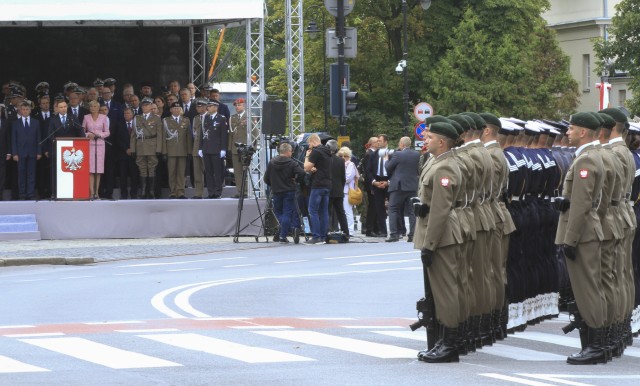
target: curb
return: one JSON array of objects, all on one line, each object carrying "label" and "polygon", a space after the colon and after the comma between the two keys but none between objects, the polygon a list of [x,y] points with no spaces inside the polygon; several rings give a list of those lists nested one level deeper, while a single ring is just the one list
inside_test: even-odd
[{"label": "curb", "polygon": [[0,267],[38,265],[80,265],[91,264],[95,263],[95,259],[90,257],[72,257],[68,258],[58,257],[33,257],[31,258],[24,258],[8,259],[6,260],[0,259]]}]

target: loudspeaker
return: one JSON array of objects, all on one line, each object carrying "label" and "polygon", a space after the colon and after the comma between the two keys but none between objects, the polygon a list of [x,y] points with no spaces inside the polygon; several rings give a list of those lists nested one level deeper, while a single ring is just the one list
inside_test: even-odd
[{"label": "loudspeaker", "polygon": [[286,109],[285,102],[281,101],[263,101],[262,108],[262,134],[271,135],[284,135],[286,130]]}]

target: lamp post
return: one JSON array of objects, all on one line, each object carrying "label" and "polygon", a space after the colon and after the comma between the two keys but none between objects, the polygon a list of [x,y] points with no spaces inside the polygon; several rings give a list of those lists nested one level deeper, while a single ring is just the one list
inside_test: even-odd
[{"label": "lamp post", "polygon": [[[403,132],[404,136],[408,136],[408,124],[409,116],[408,118],[409,98],[408,71],[408,66],[407,62],[408,56],[408,39],[407,16],[407,0],[402,0],[403,26],[403,54],[402,59],[398,64],[396,71],[398,74],[403,76]],[[426,11],[431,5],[431,0],[420,0],[420,6]]]},{"label": "lamp post", "polygon": [[324,125],[324,131],[327,132],[328,130],[327,84],[326,63],[326,35],[325,12],[323,12],[320,5],[312,5],[306,11],[316,10],[313,13],[317,16],[318,12],[321,16],[321,30],[319,29],[315,20],[311,21],[305,30],[313,40],[320,33],[322,34],[323,48],[323,75],[322,79],[323,101]]}]

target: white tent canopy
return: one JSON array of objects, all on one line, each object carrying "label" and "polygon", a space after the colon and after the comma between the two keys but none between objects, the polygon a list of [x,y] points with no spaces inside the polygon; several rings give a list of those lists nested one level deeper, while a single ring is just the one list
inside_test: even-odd
[{"label": "white tent canopy", "polygon": [[0,0],[0,22],[6,26],[8,22],[14,25],[19,25],[24,22],[99,21],[151,21],[174,20],[229,20],[263,18],[264,14],[264,0],[117,0],[82,0],[63,2],[47,0]]}]

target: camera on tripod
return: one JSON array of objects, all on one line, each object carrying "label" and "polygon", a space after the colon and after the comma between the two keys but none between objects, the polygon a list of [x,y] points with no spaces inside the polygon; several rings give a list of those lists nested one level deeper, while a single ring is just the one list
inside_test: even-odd
[{"label": "camera on tripod", "polygon": [[241,161],[243,166],[250,166],[254,154],[255,154],[256,150],[253,146],[242,143],[236,142],[233,144],[236,146],[238,155]]},{"label": "camera on tripod", "polygon": [[287,137],[283,137],[279,135],[279,136],[269,138],[269,148],[272,150],[277,150],[282,143],[290,143],[291,145],[290,139]]}]

